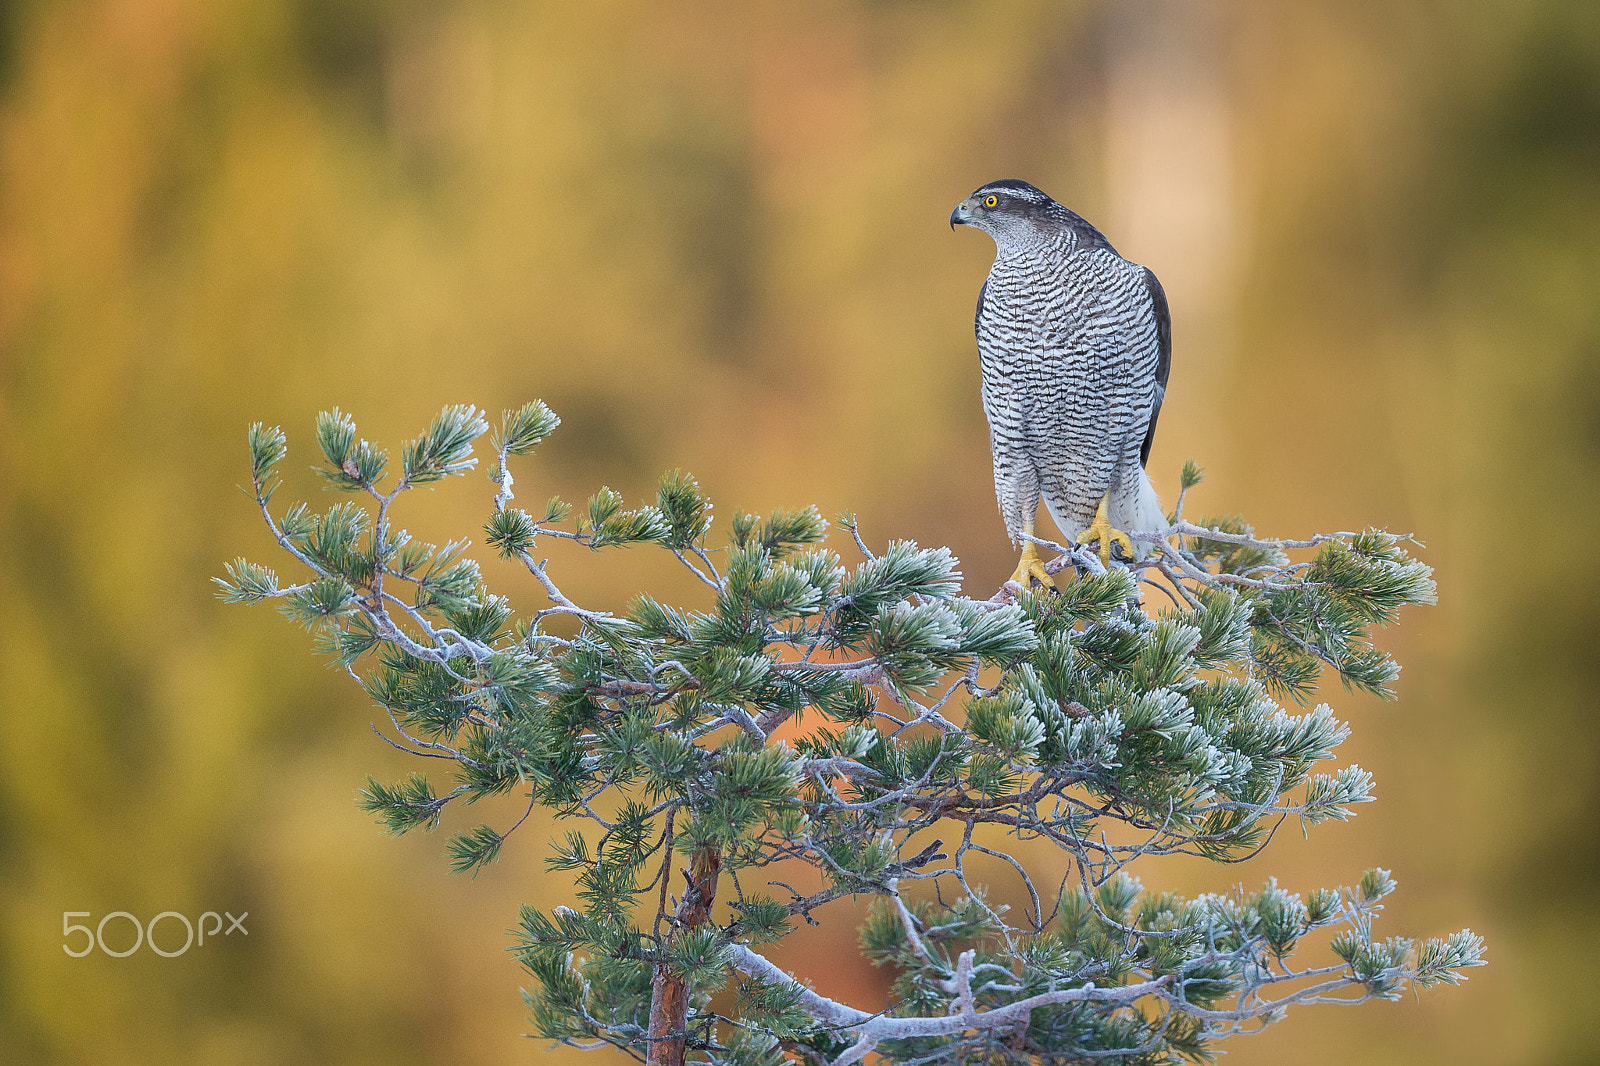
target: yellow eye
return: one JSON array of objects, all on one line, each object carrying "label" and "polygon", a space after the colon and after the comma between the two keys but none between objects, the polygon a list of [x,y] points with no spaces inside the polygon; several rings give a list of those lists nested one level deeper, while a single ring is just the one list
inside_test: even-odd
[{"label": "yellow eye", "polygon": [[994,208],[998,203],[998,197],[992,194],[985,198],[984,203],[985,207]]}]

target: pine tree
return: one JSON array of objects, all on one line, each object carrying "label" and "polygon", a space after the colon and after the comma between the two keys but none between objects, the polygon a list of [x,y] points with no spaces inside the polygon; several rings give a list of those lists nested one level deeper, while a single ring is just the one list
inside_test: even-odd
[{"label": "pine tree", "polygon": [[[521,619],[486,583],[464,540],[423,544],[395,524],[393,505],[408,489],[472,470],[487,422],[473,406],[449,406],[400,455],[398,478],[386,486],[390,455],[358,438],[355,421],[336,409],[317,419],[324,478],[362,501],[274,510],[282,430],[251,427],[252,493],[275,540],[297,565],[297,584],[240,558],[217,581],[230,602],[274,601],[388,713],[397,745],[449,768],[448,791],[420,772],[392,785],[369,779],[360,801],[391,833],[438,827],[447,805],[513,792],[560,816],[549,865],[572,876],[582,908],[524,906],[514,948],[533,981],[526,999],[536,1031],[561,1044],[617,1048],[648,1063],[919,1062],[1162,1063],[1211,1058],[1217,1040],[1279,1021],[1291,1004],[1396,999],[1406,987],[1456,983],[1481,960],[1482,940],[1466,929],[1442,939],[1376,938],[1373,925],[1395,883],[1384,869],[1367,870],[1352,886],[1296,894],[1277,885],[1189,899],[1146,890],[1130,869],[1176,853],[1232,862],[1264,849],[1279,824],[1341,820],[1372,797],[1372,776],[1355,765],[1317,774],[1350,732],[1325,705],[1305,709],[1323,674],[1388,698],[1399,668],[1370,638],[1408,605],[1433,602],[1432,571],[1407,553],[1405,538],[1374,530],[1289,541],[1262,539],[1237,516],[1189,523],[1182,504],[1201,473],[1188,464],[1169,530],[1145,537],[1160,550],[1141,563],[1105,569],[1091,552],[1054,545],[1060,590],[966,597],[955,557],[902,540],[873,553],[848,515],[834,547],[815,508],[734,515],[716,548],[711,504],[687,474],[664,475],[654,503],[632,509],[605,487],[577,511],[554,498],[537,515],[515,506],[510,460],[530,454],[560,421],[538,401],[506,414],[494,436],[487,546],[524,567],[549,605]],[[859,935],[864,955],[894,973],[890,1010],[878,1014],[817,995],[761,953],[837,900],[856,895],[876,901]],[[699,610],[639,596],[623,614],[586,609],[564,595],[538,552],[541,538],[565,539],[598,551],[648,543],[670,552],[708,588]],[[491,863],[526,816],[504,829],[480,824],[448,841],[452,868],[470,874]],[[1061,885],[1040,884],[1007,841],[1065,850],[1071,872]],[[969,872],[980,855],[1008,865],[1025,901],[1014,913]],[[788,887],[803,865],[814,891]]]}]

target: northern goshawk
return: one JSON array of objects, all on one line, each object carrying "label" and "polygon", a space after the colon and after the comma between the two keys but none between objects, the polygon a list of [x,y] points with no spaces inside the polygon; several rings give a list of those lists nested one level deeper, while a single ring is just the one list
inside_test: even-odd
[{"label": "northern goshawk", "polygon": [[1012,579],[1027,588],[1032,578],[1053,587],[1030,536],[1040,497],[1063,534],[1079,543],[1096,542],[1107,565],[1115,542],[1131,557],[1138,557],[1125,531],[1153,531],[1166,527],[1162,507],[1144,471],[1167,382],[1171,347],[1170,317],[1165,293],[1151,270],[1125,260],[1091,224],[1028,183],[1003,179],[980,187],[951,213],[950,222],[979,228],[994,238],[998,252],[978,300],[975,323],[982,375],[982,398],[990,429],[997,500],[1013,544],[1021,542],[1021,558]]}]

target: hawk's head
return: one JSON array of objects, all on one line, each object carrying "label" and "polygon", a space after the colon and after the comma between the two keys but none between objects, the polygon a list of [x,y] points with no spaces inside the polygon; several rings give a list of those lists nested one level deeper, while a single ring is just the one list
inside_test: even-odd
[{"label": "hawk's head", "polygon": [[950,218],[952,228],[958,224],[969,225],[983,230],[998,240],[1003,232],[1023,227],[1031,229],[1050,221],[1059,221],[1064,209],[1041,190],[1023,181],[1007,179],[988,183],[978,189],[952,211]]},{"label": "hawk's head", "polygon": [[1116,253],[1104,236],[1080,216],[1059,204],[1033,185],[1013,179],[991,182],[979,188],[952,212],[950,219],[952,230],[956,224],[969,225],[982,230],[994,238],[1002,255],[1010,248],[1026,246],[1044,237],[1049,239],[1066,238],[1073,248],[1083,250],[1104,249]]}]

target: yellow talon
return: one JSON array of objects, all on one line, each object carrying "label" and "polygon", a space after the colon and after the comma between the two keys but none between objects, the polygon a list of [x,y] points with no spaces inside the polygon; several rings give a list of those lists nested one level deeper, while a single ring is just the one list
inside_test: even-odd
[{"label": "yellow talon", "polygon": [[1054,577],[1045,571],[1044,563],[1032,542],[1025,542],[1018,565],[1010,580],[1024,589],[1029,588],[1032,580],[1037,580],[1043,587],[1056,588]]},{"label": "yellow talon", "polygon": [[1077,537],[1076,542],[1081,545],[1099,541],[1099,553],[1103,565],[1109,568],[1113,544],[1120,544],[1128,558],[1134,558],[1134,552],[1131,540],[1126,533],[1113,527],[1109,521],[1107,510],[1108,494],[1102,497],[1095,517],[1090,526]]},{"label": "yellow talon", "polygon": [[[1009,580],[1025,590],[1029,588],[1033,580],[1037,580],[1044,588],[1056,588],[1054,578],[1046,571],[1036,546],[1031,540],[1024,539],[1021,556],[1016,569]],[[1024,537],[1033,535],[1033,527],[1030,521],[1023,526]]]}]

